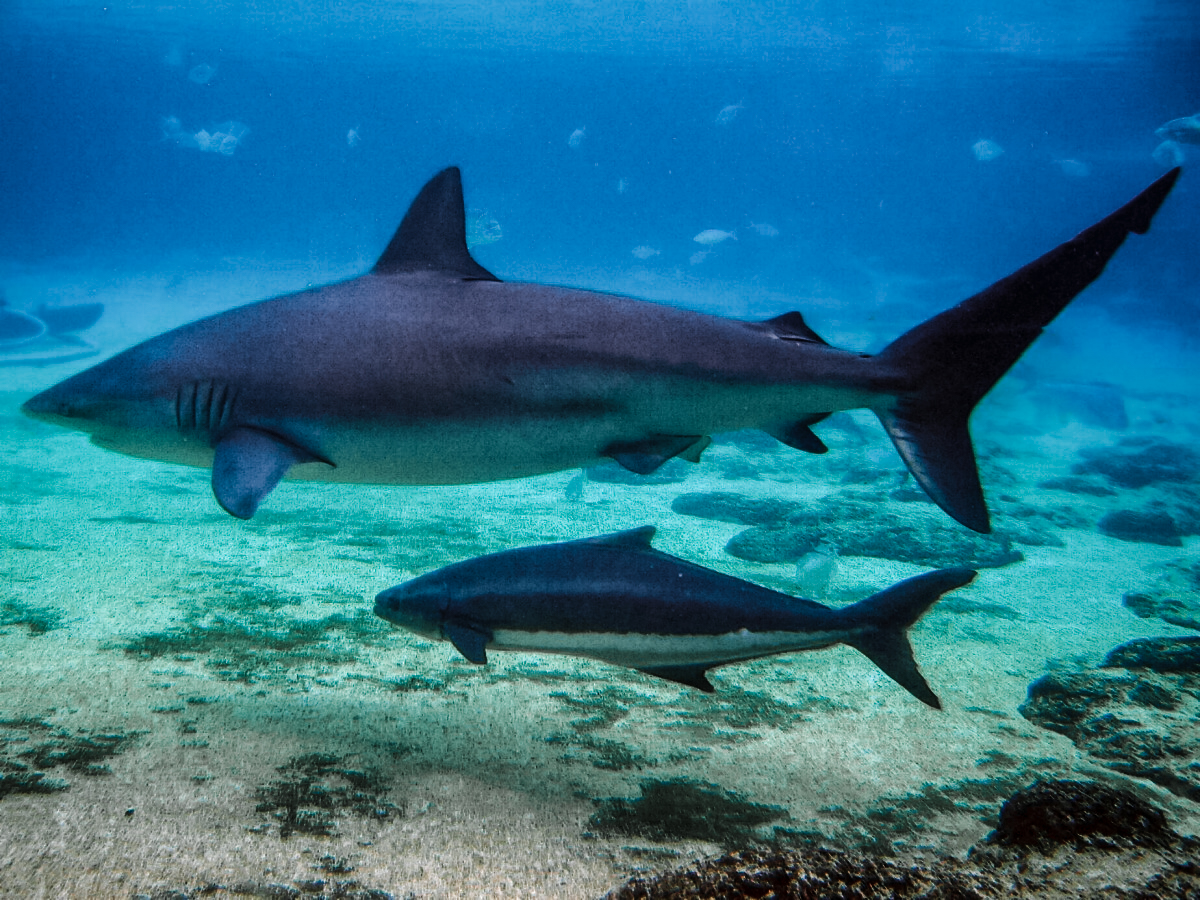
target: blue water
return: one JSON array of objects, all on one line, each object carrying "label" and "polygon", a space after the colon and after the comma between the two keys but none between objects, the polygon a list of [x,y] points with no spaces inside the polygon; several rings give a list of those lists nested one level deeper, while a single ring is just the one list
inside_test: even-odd
[{"label": "blue water", "polygon": [[[740,240],[705,259],[698,274],[794,287],[800,277],[821,279],[846,292],[860,287],[858,263],[919,278],[964,276],[972,288],[1010,270],[1104,214],[1163,171],[1152,159],[1158,125],[1200,109],[1200,26],[1188,3],[1027,4],[1013,9],[897,8],[884,17],[849,4],[818,4],[799,14],[770,5],[648,4],[607,15],[568,5],[497,12],[487,4],[452,13],[436,4],[365,4],[325,16],[262,5],[160,13],[127,4],[10,3],[0,14],[4,60],[0,186],[11,214],[0,220],[0,246],[7,258],[37,260],[95,255],[150,261],[181,250],[210,256],[279,254],[340,262],[381,249],[423,178],[451,163],[464,169],[468,205],[489,211],[503,228],[503,240],[477,253],[492,270],[547,265],[566,272],[629,263],[634,245],[659,248],[649,266],[690,268],[691,236],[708,227],[737,231]],[[1195,329],[1197,190],[1185,177],[1147,242],[1116,263],[1094,295],[1137,321],[1158,319]],[[185,148],[163,137],[162,120],[173,115],[189,134],[233,119],[251,129],[231,156]],[[962,285],[929,287],[931,308],[958,298]],[[971,152],[980,139],[999,144],[1004,155],[982,163]],[[771,223],[781,234],[764,241],[748,223]],[[188,77],[198,65],[214,70],[203,85]],[[1063,159],[1084,164],[1086,176],[1065,174]],[[731,122],[715,122],[722,108],[739,105]],[[577,148],[567,143],[576,128],[585,129]]]},{"label": "blue water", "polygon": [[[718,840],[591,833],[597,807],[679,777],[770,806],[796,839],[815,832],[839,847],[965,853],[1013,790],[1045,772],[1134,782],[1196,831],[1196,800],[1123,774],[1121,753],[1093,755],[1018,713],[1029,685],[1051,668],[1086,669],[1127,639],[1196,634],[1196,377],[1200,372],[1200,145],[1183,146],[1183,174],[1146,236],[1136,236],[995,390],[973,422],[987,495],[1002,534],[1017,533],[1022,560],[991,570],[913,629],[915,653],[947,709],[934,715],[849,651],[774,658],[716,671],[712,696],[651,682],[638,673],[556,657],[504,655],[476,668],[369,615],[374,592],[441,565],[501,549],[656,524],[660,549],[770,588],[797,594],[796,560],[761,562],[724,551],[745,524],[678,513],[678,494],[729,491],[803,507],[844,544],[828,602],[846,604],[973,546],[905,480],[900,461],[868,415],[823,424],[831,454],[817,458],[748,437],[719,441],[675,482],[617,483],[565,473],[495,485],[434,488],[283,483],[251,523],[234,523],[213,502],[208,472],[119,456],[18,414],[21,401],[88,362],[40,366],[0,357],[0,768],[39,742],[110,741],[100,773],[46,763],[61,793],[0,794],[0,893],[122,897],[219,881],[300,884],[326,852],[353,859],[363,883],[405,896],[514,896],[597,896],[639,867],[660,868],[724,846]],[[155,4],[12,0],[0,4],[0,279],[13,308],[98,299],[109,307],[82,350],[104,356],[196,315],[368,269],[423,183],[446,165],[461,166],[478,261],[501,278],[566,283],[757,319],[799,308],[819,333],[852,349],[874,350],[919,320],[985,287],[1111,212],[1167,170],[1153,157],[1162,123],[1200,112],[1200,15],[1193,2],[923,3],[554,3]],[[321,773],[343,796],[357,769],[369,770],[404,814],[374,819],[341,809],[334,834],[286,840],[258,803],[320,752],[337,756]],[[1179,520],[1182,547],[1123,540],[1097,525],[1117,508],[1166,511]],[[1145,488],[1107,481],[1097,460],[1134,457],[1147,445],[1180,471]],[[1139,618],[1120,604],[1124,591],[1182,598],[1188,618]],[[921,558],[851,553],[850,543],[899,546],[926,526],[941,544]],[[1158,728],[1180,727],[1195,747],[1195,716],[1138,708]],[[1169,760],[1194,788],[1195,752]],[[708,247],[693,239],[708,228],[737,235]],[[1084,491],[1050,486],[1083,468]]]}]

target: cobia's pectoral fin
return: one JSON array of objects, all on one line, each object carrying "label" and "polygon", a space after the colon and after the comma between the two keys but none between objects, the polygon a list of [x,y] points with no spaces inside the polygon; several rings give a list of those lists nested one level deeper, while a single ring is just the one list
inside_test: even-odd
[{"label": "cobia's pectoral fin", "polygon": [[643,673],[698,689],[707,693],[713,693],[715,689],[708,679],[706,673],[708,666],[702,665],[684,665],[682,666],[665,666],[644,668],[638,669]]},{"label": "cobia's pectoral fin", "polygon": [[493,638],[489,631],[467,623],[448,621],[443,624],[442,628],[443,636],[452,643],[462,656],[471,662],[480,665],[487,663],[486,650],[486,645]]},{"label": "cobia's pectoral fin", "polygon": [[243,427],[235,429],[223,437],[216,446],[212,469],[212,490],[220,506],[233,516],[243,519],[251,518],[264,498],[273,490],[294,464],[306,462],[322,461],[310,453],[271,434],[257,429]]},{"label": "cobia's pectoral fin", "polygon": [[707,436],[656,435],[641,441],[612,443],[601,452],[618,462],[622,467],[637,474],[646,475],[652,473],[670,459],[677,456],[694,463],[699,461],[700,455],[711,443],[711,438]]}]

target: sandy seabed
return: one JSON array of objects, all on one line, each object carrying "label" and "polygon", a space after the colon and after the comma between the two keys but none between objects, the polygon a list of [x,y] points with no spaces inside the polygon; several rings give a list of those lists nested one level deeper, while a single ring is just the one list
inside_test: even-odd
[{"label": "sandy seabed", "polygon": [[[778,590],[795,590],[793,563],[752,563],[723,549],[746,526],[674,513],[670,504],[682,493],[718,491],[807,503],[830,500],[854,462],[899,467],[880,430],[862,416],[834,432],[828,458],[734,441],[717,443],[681,482],[633,485],[588,480],[581,499],[566,498],[571,472],[500,484],[443,488],[335,486],[286,481],[249,523],[227,517],[210,496],[207,472],[120,457],[91,446],[84,437],[24,419],[17,408],[28,395],[87,364],[0,369],[0,775],[42,773],[41,791],[0,795],[0,896],[118,898],[213,884],[297,885],[347,880],[400,897],[597,897],[635,872],[664,868],[723,848],[724,841],[619,830],[603,800],[639,797],[648,784],[684,784],[729,801],[729,815],[761,816],[752,833],[786,842],[817,834],[827,846],[960,855],[991,829],[999,802],[1040,775],[1094,778],[1133,787],[1167,809],[1177,831],[1196,833],[1200,808],[1151,784],[1119,775],[1018,713],[1030,684],[1052,667],[1095,664],[1113,647],[1137,637],[1195,633],[1133,614],[1120,601],[1174,559],[1195,558],[1195,536],[1179,548],[1116,540],[1093,529],[1105,502],[1037,488],[1039,480],[1069,472],[1078,449],[1120,439],[1069,416],[1034,422],[1036,401],[999,392],[977,416],[975,435],[987,452],[984,490],[1040,506],[1078,507],[1087,526],[1058,529],[1063,546],[1020,547],[1025,560],[991,570],[935,608],[910,633],[921,668],[946,708],[925,708],[848,647],[779,657],[715,671],[713,696],[586,660],[493,653],[487,667],[469,665],[450,647],[403,634],[369,613],[375,592],[443,564],[492,551],[655,524],[657,548]],[[135,279],[94,291],[111,306],[92,339],[115,350],[175,323],[158,305],[167,282]],[[1193,443],[1200,429],[1195,404],[1142,393],[1130,400],[1131,432]],[[924,569],[889,559],[841,556],[827,602],[849,603]],[[230,305],[224,281],[185,281],[193,313]],[[942,514],[929,504],[888,502],[886,507],[917,522]],[[1007,481],[989,484],[989,467],[1002,464]]]}]

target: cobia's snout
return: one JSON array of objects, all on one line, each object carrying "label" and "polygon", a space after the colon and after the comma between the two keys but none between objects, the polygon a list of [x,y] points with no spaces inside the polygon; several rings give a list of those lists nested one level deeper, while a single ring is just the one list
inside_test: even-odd
[{"label": "cobia's snout", "polygon": [[449,594],[444,580],[439,577],[424,576],[380,592],[376,598],[374,611],[379,617],[424,637],[436,640],[442,638],[442,621],[449,602]]}]

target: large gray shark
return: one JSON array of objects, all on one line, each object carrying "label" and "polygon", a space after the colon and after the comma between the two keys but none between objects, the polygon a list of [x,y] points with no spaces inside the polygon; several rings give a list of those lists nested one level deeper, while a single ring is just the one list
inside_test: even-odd
[{"label": "large gray shark", "polygon": [[652,549],[653,525],[612,535],[501,552],[453,564],[379,593],[374,612],[383,618],[433,640],[448,640],[470,662],[485,664],[488,649],[567,654],[600,660],[712,692],[706,673],[710,668],[782,653],[823,648],[842,643],[855,647],[922,702],[939,709],[941,704],[917,668],[906,631],[940,596],[973,580],[974,570],[954,567],[915,576],[848,607],[833,609],[812,601],[788,596]]},{"label": "large gray shark", "polygon": [[875,356],[829,347],[794,311],[763,322],[738,321],[614,295],[536,284],[502,282],[472,259],[466,244],[460,172],[448,167],[424,186],[373,270],[361,277],[233,309],[154,337],[29,399],[22,409],[31,416],[86,431],[99,446],[135,456],[212,468],[212,488],[223,509],[248,519],[282,478],[338,482],[432,484],[487,482],[591,465],[610,457],[634,472],[649,473],[673,456],[696,461],[714,433],[759,427],[797,449],[820,453],[826,449],[810,427],[834,411],[863,407],[875,410],[915,478],[945,511],[967,527],[986,533],[990,526],[966,421],[976,403],[1071,299],[1096,278],[1130,232],[1143,233],[1179,175],[1174,169],[1110,216],[984,291],[915,327]]}]

